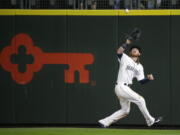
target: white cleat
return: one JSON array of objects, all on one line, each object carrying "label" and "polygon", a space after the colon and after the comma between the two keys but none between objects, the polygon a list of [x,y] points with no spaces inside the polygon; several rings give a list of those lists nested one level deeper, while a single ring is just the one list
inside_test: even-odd
[{"label": "white cleat", "polygon": [[163,117],[158,117],[156,118],[155,118],[154,122],[148,123],[148,125],[149,127],[153,125],[155,125],[159,123],[163,120]]},{"label": "white cleat", "polygon": [[109,126],[107,125],[106,125],[104,120],[99,120],[98,123],[102,128],[107,128]]}]

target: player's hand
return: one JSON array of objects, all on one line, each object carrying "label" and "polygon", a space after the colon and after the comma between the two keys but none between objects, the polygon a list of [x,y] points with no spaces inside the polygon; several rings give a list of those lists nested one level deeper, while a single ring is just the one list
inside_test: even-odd
[{"label": "player's hand", "polygon": [[148,74],[147,77],[149,80],[154,80],[154,78],[152,74]]},{"label": "player's hand", "polygon": [[126,40],[126,44],[131,44],[132,41],[128,39]]}]

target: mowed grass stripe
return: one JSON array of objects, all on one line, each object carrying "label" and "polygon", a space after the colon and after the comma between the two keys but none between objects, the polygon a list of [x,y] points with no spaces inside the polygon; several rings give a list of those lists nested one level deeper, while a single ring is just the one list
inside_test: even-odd
[{"label": "mowed grass stripe", "polygon": [[109,129],[91,128],[0,128],[0,135],[180,135],[180,130],[155,130],[149,129],[151,130],[145,129]]}]

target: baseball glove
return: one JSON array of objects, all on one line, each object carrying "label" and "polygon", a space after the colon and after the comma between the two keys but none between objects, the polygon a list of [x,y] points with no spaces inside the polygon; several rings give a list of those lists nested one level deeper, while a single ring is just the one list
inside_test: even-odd
[{"label": "baseball glove", "polygon": [[131,42],[139,40],[139,39],[141,35],[141,30],[137,28],[134,28],[134,29],[131,33],[126,36],[126,39],[130,40]]}]

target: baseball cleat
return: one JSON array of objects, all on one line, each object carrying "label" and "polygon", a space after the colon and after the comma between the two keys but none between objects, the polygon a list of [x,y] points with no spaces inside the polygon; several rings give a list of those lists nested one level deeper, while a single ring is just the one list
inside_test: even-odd
[{"label": "baseball cleat", "polygon": [[156,125],[162,121],[163,119],[163,117],[159,117],[155,118],[154,122],[150,123],[148,123],[148,125],[149,127],[155,125]]},{"label": "baseball cleat", "polygon": [[154,124],[161,122],[163,119],[163,117],[159,117],[155,118]]},{"label": "baseball cleat", "polygon": [[100,126],[100,127],[105,128],[109,127],[106,125],[105,124],[103,120],[99,120],[98,123]]}]

